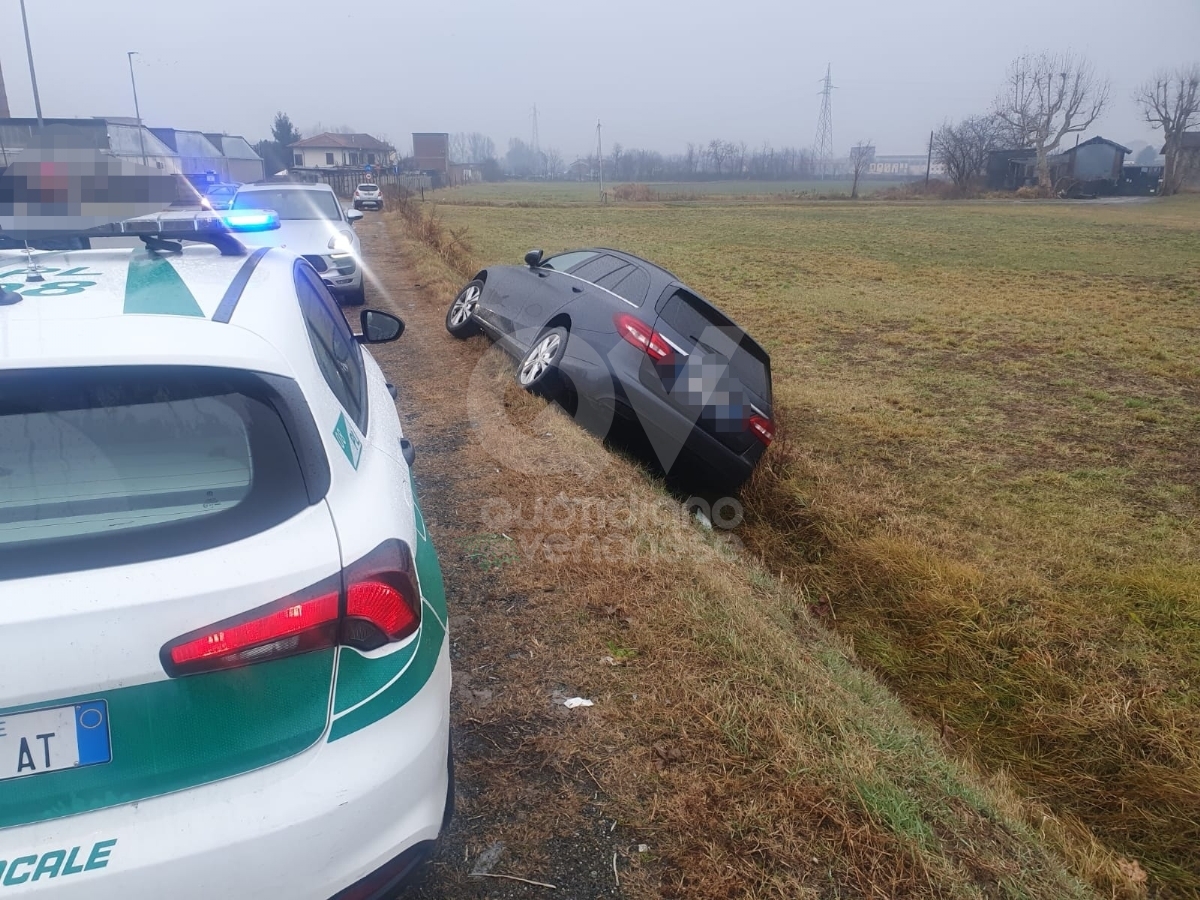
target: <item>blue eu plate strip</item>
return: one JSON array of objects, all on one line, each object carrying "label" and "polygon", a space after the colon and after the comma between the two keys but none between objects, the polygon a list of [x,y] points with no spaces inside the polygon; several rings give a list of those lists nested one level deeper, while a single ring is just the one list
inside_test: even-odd
[{"label": "blue eu plate strip", "polygon": [[111,761],[110,733],[106,701],[100,700],[75,705],[76,732],[80,766],[107,763]]}]

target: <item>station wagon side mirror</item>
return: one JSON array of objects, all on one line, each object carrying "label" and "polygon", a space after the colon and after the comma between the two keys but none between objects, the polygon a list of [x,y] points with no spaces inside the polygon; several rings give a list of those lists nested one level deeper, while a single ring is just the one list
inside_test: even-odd
[{"label": "station wagon side mirror", "polygon": [[543,251],[540,249],[535,249],[527,252],[524,257],[524,262],[531,268],[536,268],[540,266],[543,256]]},{"label": "station wagon side mirror", "polygon": [[353,223],[363,218],[365,214],[359,210],[351,209],[345,212],[347,222]]},{"label": "station wagon side mirror", "polygon": [[402,335],[405,329],[405,323],[398,317],[391,314],[375,310],[369,309],[360,313],[361,333],[355,337],[360,343],[369,344],[376,344],[394,341]]}]

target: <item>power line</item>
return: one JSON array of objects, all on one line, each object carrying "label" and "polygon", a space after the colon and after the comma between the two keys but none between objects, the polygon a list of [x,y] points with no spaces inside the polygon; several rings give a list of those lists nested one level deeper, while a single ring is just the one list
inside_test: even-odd
[{"label": "power line", "polygon": [[818,122],[814,150],[816,170],[819,177],[825,178],[832,174],[833,148],[833,136],[831,98],[834,87],[831,77],[831,64],[827,64],[827,72],[823,82],[823,87],[820,93],[823,97],[821,110]]}]

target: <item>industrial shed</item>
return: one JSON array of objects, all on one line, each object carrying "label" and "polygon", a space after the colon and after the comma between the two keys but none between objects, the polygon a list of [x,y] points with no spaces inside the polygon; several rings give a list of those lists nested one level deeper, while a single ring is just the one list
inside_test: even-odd
[{"label": "industrial shed", "polygon": [[203,135],[220,150],[227,161],[227,180],[234,183],[250,183],[263,180],[266,176],[264,162],[245,138],[239,135],[230,135],[207,133]]},{"label": "industrial shed", "polygon": [[170,128],[151,128],[151,132],[178,155],[183,175],[196,187],[202,188],[205,184],[228,181],[228,166],[227,161],[220,149],[203,134],[197,131],[189,131]]}]

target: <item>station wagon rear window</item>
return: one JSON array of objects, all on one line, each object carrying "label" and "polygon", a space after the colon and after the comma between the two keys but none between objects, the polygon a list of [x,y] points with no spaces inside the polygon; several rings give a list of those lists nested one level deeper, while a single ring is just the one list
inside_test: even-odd
[{"label": "station wagon rear window", "polygon": [[309,505],[303,472],[285,425],[271,397],[249,377],[225,374],[220,369],[154,369],[35,371],[4,375],[0,403],[0,578],[9,577],[38,557],[47,563],[34,571],[89,567],[72,565],[70,560],[90,558],[95,566],[126,559],[130,545],[139,545],[153,557],[173,555],[231,541],[287,519]]},{"label": "station wagon rear window", "polygon": [[701,351],[724,361],[739,382],[766,402],[771,402],[771,382],[768,356],[763,349],[738,326],[707,302],[683,290],[674,292],[660,311],[660,321],[669,325]]}]

